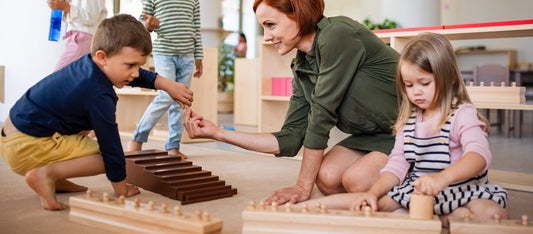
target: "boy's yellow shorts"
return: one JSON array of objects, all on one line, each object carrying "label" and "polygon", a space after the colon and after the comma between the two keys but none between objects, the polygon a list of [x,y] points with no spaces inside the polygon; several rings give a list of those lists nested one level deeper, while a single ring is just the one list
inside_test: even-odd
[{"label": "boy's yellow shorts", "polygon": [[0,152],[4,160],[11,169],[16,173],[24,176],[30,169],[41,167],[52,163],[66,160],[88,155],[100,153],[98,142],[86,136],[77,134],[71,135],[63,135],[56,133],[49,137],[34,137],[21,132],[17,132],[6,137],[0,135]]}]

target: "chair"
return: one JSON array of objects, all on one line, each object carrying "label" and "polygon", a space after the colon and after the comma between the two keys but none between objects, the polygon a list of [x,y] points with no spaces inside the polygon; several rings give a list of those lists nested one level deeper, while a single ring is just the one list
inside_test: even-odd
[{"label": "chair", "polygon": [[[505,82],[506,86],[509,86],[510,78],[510,73],[509,66],[505,66],[496,64],[486,64],[488,65],[474,66],[473,71],[473,81],[475,85],[480,85],[482,81],[485,86],[490,86],[492,81],[495,86],[500,86],[501,82]],[[510,123],[510,110],[497,110],[497,122],[493,123],[491,121],[491,126],[495,125],[499,126],[500,130],[504,133],[505,137],[509,137]],[[479,111],[490,121],[490,110],[485,109]]]}]

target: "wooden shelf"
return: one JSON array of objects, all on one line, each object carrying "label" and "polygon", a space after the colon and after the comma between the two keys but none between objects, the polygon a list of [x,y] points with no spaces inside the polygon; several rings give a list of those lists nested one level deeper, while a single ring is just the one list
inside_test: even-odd
[{"label": "wooden shelf", "polygon": [[431,32],[441,34],[445,36],[450,40],[459,40],[482,39],[502,38],[521,37],[533,37],[533,23],[529,24],[511,25],[500,26],[484,27],[460,28],[455,28],[445,29],[446,25],[441,29],[413,31],[396,31],[388,32],[385,30],[381,32],[378,30],[374,31],[377,36],[387,43],[390,43],[392,47],[399,51],[401,51],[407,42],[422,32]]},{"label": "wooden shelf", "polygon": [[288,106],[289,97],[281,96],[272,96],[272,77],[293,77],[290,67],[291,61],[296,55],[296,49],[285,55],[281,56],[272,43],[262,43],[260,46],[260,74],[261,78],[260,87],[260,100],[259,121],[258,128],[259,132],[270,132],[279,131],[284,121]]},{"label": "wooden shelf", "polygon": [[290,99],[290,97],[286,96],[261,96],[261,100],[266,101],[289,101]]}]

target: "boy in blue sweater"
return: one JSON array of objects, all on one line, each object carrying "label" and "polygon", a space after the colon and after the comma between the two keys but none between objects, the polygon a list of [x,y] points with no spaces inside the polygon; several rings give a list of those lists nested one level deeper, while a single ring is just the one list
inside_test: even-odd
[{"label": "boy in blue sweater", "polygon": [[[43,209],[60,210],[67,208],[65,204],[57,201],[55,195],[57,191],[74,192],[88,190],[83,186],[75,184],[66,179],[70,178],[97,175],[105,172],[113,187],[116,196],[123,195],[127,197],[139,193],[139,188],[125,183],[126,174],[124,153],[122,148],[115,115],[118,98],[113,87],[121,88],[126,85],[165,90],[177,102],[184,107],[192,104],[192,92],[183,84],[171,81],[153,73],[139,68],[146,61],[152,49],[151,38],[144,26],[131,15],[117,15],[102,22],[95,33],[92,44],[91,53],[86,55],[62,69],[46,77],[32,87],[14,104],[2,129],[0,141],[0,152],[9,167],[18,174],[25,176],[25,181],[40,197]],[[92,139],[80,133],[93,129],[98,140]]]}]

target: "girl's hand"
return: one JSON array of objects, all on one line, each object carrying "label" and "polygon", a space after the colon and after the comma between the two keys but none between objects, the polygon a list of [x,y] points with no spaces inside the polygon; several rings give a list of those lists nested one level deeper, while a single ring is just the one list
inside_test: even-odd
[{"label": "girl's hand", "polygon": [[413,184],[415,188],[414,192],[418,194],[431,195],[435,196],[437,195],[442,191],[449,186],[449,184],[442,175],[438,174],[433,174],[435,175],[428,175],[422,176],[415,180]]},{"label": "girl's hand", "polygon": [[372,211],[375,212],[378,210],[377,202],[378,198],[377,195],[371,192],[367,192],[365,193],[359,194],[355,199],[350,209],[352,210],[359,211],[361,210],[363,205],[365,205],[365,203],[370,206]]}]

